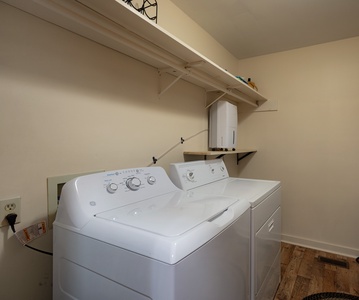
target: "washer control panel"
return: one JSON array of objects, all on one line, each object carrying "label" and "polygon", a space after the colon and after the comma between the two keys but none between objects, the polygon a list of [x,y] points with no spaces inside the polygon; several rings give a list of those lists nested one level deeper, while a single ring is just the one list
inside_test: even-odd
[{"label": "washer control panel", "polygon": [[65,184],[61,196],[60,202],[61,210],[65,207],[68,214],[74,213],[73,220],[77,219],[80,211],[90,217],[102,212],[121,207],[173,192],[181,192],[171,181],[162,167],[145,167],[143,168],[125,169],[92,174],[79,177],[72,180]]},{"label": "washer control panel", "polygon": [[148,170],[148,168],[141,168],[137,169],[132,169],[120,170],[109,172],[105,175],[103,180],[103,184],[109,194],[115,194],[116,192],[137,191],[141,189],[149,189],[154,186],[158,184],[156,170]]}]

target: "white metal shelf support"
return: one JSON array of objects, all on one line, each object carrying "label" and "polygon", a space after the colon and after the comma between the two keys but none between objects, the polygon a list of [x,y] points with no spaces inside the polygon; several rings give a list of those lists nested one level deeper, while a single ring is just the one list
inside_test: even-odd
[{"label": "white metal shelf support", "polygon": [[206,109],[210,107],[212,105],[218,101],[228,93],[224,92],[214,100],[212,102],[206,106]]},{"label": "white metal shelf support", "polygon": [[158,91],[159,97],[162,95],[168,90],[183,77],[187,75],[189,75],[185,73],[181,73],[178,77],[173,78],[175,79],[165,87],[163,88],[162,76],[165,72],[167,75],[167,72],[165,71],[160,70],[158,71],[159,75],[159,93]]},{"label": "white metal shelf support", "polygon": [[[202,60],[198,61],[197,61],[185,64],[184,69],[180,70],[172,68],[166,68],[160,69],[158,70],[159,78],[159,97],[172,87],[172,86],[185,76],[190,76],[192,66],[193,67],[200,66],[205,64],[206,62]],[[163,87],[162,78],[162,74],[164,74],[165,73],[170,74],[176,77],[174,80],[165,87]],[[177,76],[176,72],[181,72],[181,74]]]}]

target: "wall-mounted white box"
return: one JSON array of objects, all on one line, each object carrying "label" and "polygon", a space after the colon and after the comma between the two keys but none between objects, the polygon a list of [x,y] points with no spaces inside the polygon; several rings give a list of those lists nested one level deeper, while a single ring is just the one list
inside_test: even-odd
[{"label": "wall-mounted white box", "polygon": [[49,229],[52,229],[52,225],[55,220],[56,216],[57,209],[59,202],[61,194],[62,188],[66,182],[70,181],[71,180],[80,176],[86,175],[94,173],[102,172],[105,170],[99,170],[101,171],[96,171],[83,173],[64,175],[51,177],[47,178],[47,189],[48,211],[48,225]]},{"label": "wall-mounted white box", "polygon": [[220,100],[216,102],[210,107],[209,116],[209,148],[213,150],[234,150],[237,146],[237,128],[238,124],[237,119],[237,106],[232,104],[227,101]]}]

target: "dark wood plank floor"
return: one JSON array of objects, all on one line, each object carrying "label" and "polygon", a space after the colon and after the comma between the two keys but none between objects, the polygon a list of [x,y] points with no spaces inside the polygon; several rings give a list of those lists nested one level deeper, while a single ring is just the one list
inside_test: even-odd
[{"label": "dark wood plank floor", "polygon": [[[275,300],[300,300],[309,295],[317,293],[328,292],[339,292],[359,296],[359,265],[354,258],[347,257],[339,255],[324,252],[290,244],[282,243],[281,271],[282,275],[282,280],[276,293]],[[340,267],[332,264],[321,262],[318,258],[319,256],[342,261],[348,261],[349,268]]]}]

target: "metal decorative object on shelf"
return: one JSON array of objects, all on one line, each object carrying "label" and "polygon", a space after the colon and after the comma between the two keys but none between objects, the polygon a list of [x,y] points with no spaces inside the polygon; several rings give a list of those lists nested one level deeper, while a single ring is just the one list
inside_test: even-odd
[{"label": "metal decorative object on shelf", "polygon": [[151,20],[156,22],[157,24],[157,18],[158,8],[157,1],[155,0],[150,0],[152,1],[147,0],[143,0],[141,7],[139,4],[140,1],[132,0],[123,0],[124,2],[128,4],[133,8],[142,14],[146,16]]}]

